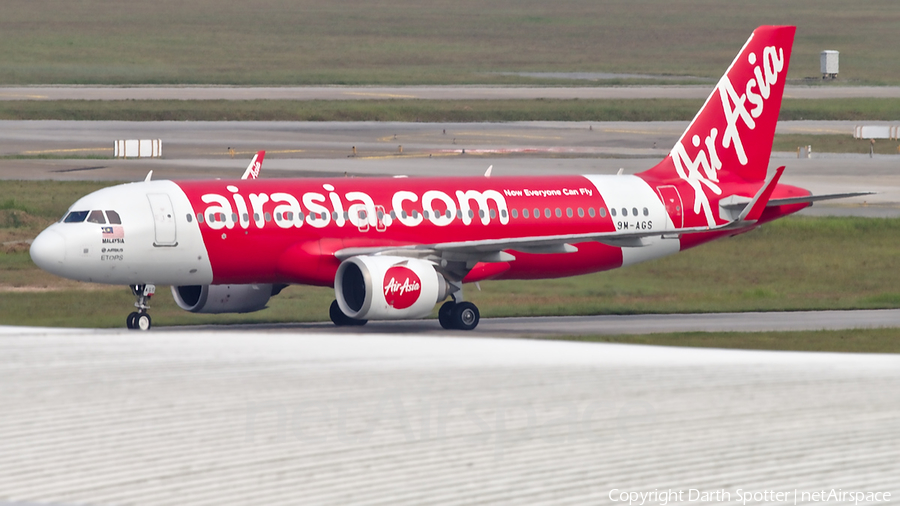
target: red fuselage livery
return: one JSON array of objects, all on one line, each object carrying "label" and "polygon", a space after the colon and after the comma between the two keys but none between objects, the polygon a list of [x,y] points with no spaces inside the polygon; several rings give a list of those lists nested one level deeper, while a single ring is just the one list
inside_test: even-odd
[{"label": "red fuselage livery", "polygon": [[46,229],[33,243],[31,257],[43,269],[72,279],[132,285],[139,309],[127,318],[129,328],[150,328],[147,301],[157,284],[171,285],[177,303],[188,311],[213,313],[257,311],[286,284],[335,286],[335,300],[329,314],[337,325],[359,325],[370,319],[422,318],[430,314],[436,304],[450,297],[440,308],[439,321],[444,328],[473,329],[479,320],[478,308],[463,299],[463,283],[491,279],[531,279],[570,276],[611,269],[667,255],[720,237],[743,232],[804,208],[814,201],[838,196],[812,196],[806,190],[777,183],[784,169],[769,170],[769,158],[788,68],[794,27],[757,28],[665,160],[640,174],[535,177],[255,179],[264,153],[260,152],[243,179],[227,181],[147,181],[103,189],[77,201],[61,222]]}]

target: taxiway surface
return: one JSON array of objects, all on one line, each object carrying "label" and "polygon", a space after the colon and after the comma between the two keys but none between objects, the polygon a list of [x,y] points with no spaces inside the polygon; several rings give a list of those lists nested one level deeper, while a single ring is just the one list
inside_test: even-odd
[{"label": "taxiway surface", "polygon": [[[444,335],[454,337],[477,336],[501,336],[506,337],[644,334],[678,332],[741,332],[827,330],[900,327],[900,309],[870,310],[761,312],[724,313],[611,315],[544,317],[483,318],[474,332],[444,331],[436,320],[373,321],[353,331],[359,334],[391,334],[400,335],[415,334]],[[338,334],[347,332],[346,328],[336,327],[330,321],[310,323],[228,325],[215,325],[184,327],[155,327],[154,332],[183,332],[194,330],[229,332],[238,331],[281,331]]]},{"label": "taxiway surface", "polygon": [[[141,180],[152,169],[156,178],[177,179],[238,177],[256,150],[267,150],[262,177],[407,175],[411,176],[480,175],[493,164],[493,175],[614,174],[621,168],[628,174],[649,168],[665,157],[686,126],[687,122],[589,122],[433,123],[303,122],[150,122],[0,121],[0,154],[11,158],[0,159],[0,179],[41,179],[130,181]],[[877,190],[878,195],[821,203],[803,213],[847,214],[866,216],[900,216],[900,174],[896,155],[833,155],[814,153],[812,158],[798,159],[796,153],[774,153],[770,166],[786,165],[783,182],[806,188],[817,194]],[[114,140],[123,138],[163,140],[163,159],[111,159]],[[852,135],[855,122],[799,121],[778,123],[778,133],[839,134]],[[234,159],[229,156],[228,147],[237,151]]]}]

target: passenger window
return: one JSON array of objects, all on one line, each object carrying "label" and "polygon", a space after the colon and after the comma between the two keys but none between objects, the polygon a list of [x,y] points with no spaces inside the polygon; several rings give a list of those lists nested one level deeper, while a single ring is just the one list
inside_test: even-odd
[{"label": "passenger window", "polygon": [[516,219],[517,217],[518,219],[518,212],[516,209],[512,209],[511,212],[512,218]]},{"label": "passenger window", "polygon": [[[605,208],[601,208],[600,207],[599,212],[601,218],[605,218],[607,214]],[[611,209],[613,216],[615,216],[615,212],[614,209]]]},{"label": "passenger window", "polygon": [[638,212],[637,208],[633,208],[632,210],[633,216],[638,216]]},{"label": "passenger window", "polygon": [[628,216],[628,213],[627,208],[622,208],[621,212],[623,217]]},{"label": "passenger window", "polygon": [[197,215],[197,219],[198,223],[204,223],[203,213],[198,213]]},{"label": "passenger window", "polygon": [[507,211],[506,209],[502,209],[501,212],[501,217],[503,218],[507,218]]},{"label": "passenger window", "polygon": [[92,223],[102,224],[106,224],[106,220],[102,211],[96,210],[91,211],[87,219],[87,222]]},{"label": "passenger window", "polygon": [[271,214],[269,212],[265,212],[267,213],[264,213],[264,218],[266,222],[270,222],[272,217],[271,218]]},{"label": "passenger window", "polygon": [[567,208],[566,212],[567,216],[567,217],[572,218],[573,216],[573,211],[571,208]]},{"label": "passenger window", "polygon": [[110,224],[121,224],[120,216],[119,215],[116,211],[108,210],[107,209],[106,213],[109,225]]},{"label": "passenger window", "polygon": [[186,215],[186,219],[188,223],[191,223],[193,220],[193,215],[189,213],[189,214]]},{"label": "passenger window", "polygon": [[551,214],[551,210],[549,208],[545,208],[545,212],[544,213],[546,218],[550,218],[552,213]]},{"label": "passenger window", "polygon": [[65,223],[80,223],[84,221],[87,217],[90,211],[73,211],[66,216],[64,220]]},{"label": "passenger window", "polygon": [[617,213],[615,209],[614,208],[610,208],[610,212],[612,217],[616,217],[617,215]]},{"label": "passenger window", "polygon": [[643,208],[643,214],[644,216],[648,216],[649,214],[648,208],[644,207],[646,208]]},{"label": "passenger window", "polygon": [[[588,208],[588,213],[591,218],[594,218],[595,216],[595,212],[594,208],[590,207],[592,208]],[[601,211],[602,213],[602,209],[601,207]],[[601,215],[602,217],[602,214]]]},{"label": "passenger window", "polygon": [[489,212],[491,220],[496,218],[496,210],[492,209],[491,208]]},{"label": "passenger window", "polygon": [[580,218],[583,218],[584,216],[584,209],[579,207],[577,211]]},{"label": "passenger window", "polygon": [[539,208],[535,208],[533,214],[534,218],[536,219],[540,217],[540,212]]},{"label": "passenger window", "polygon": [[529,218],[529,211],[527,208],[523,208],[522,213],[523,218]]}]

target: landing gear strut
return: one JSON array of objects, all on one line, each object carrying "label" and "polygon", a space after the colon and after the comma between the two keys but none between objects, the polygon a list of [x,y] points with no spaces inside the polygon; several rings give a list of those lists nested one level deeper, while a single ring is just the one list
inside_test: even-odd
[{"label": "landing gear strut", "polygon": [[444,303],[439,310],[438,314],[440,323],[443,328],[449,330],[455,329],[460,330],[472,330],[476,328],[480,320],[480,312],[475,304],[468,302],[456,302],[451,300]]},{"label": "landing gear strut", "polygon": [[338,303],[335,299],[331,304],[329,311],[330,318],[336,326],[361,326],[366,324],[368,320],[360,319],[355,319],[345,315],[341,310]]},{"label": "landing gear strut", "polygon": [[151,328],[152,322],[148,312],[150,299],[155,292],[155,285],[149,284],[144,285],[130,285],[132,292],[136,299],[135,305],[137,311],[130,313],[126,320],[126,325],[128,329],[136,329],[146,331]]}]

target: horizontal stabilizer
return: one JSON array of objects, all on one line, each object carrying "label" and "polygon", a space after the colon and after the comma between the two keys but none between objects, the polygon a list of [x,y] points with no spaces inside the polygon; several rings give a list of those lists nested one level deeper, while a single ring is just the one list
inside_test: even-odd
[{"label": "horizontal stabilizer", "polygon": [[764,184],[753,198],[745,207],[736,220],[738,222],[754,222],[758,221],[762,213],[767,205],[774,190],[786,167],[782,166],[775,170],[774,174],[767,179]]},{"label": "horizontal stabilizer", "polygon": [[810,195],[802,197],[794,197],[770,200],[767,206],[773,206],[790,205],[804,203],[811,203],[819,201],[839,199],[855,197],[874,194],[877,192],[851,192],[849,193],[830,194],[820,195]]},{"label": "horizontal stabilizer", "polygon": [[[766,203],[766,207],[772,207],[807,203],[811,204],[820,201],[848,198],[875,194],[876,192],[853,192],[833,194],[813,195],[775,199],[771,199]],[[747,206],[746,199],[742,202],[734,198],[735,202],[729,203],[720,203],[721,208],[736,212],[742,210]]]}]

